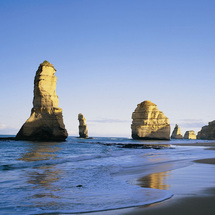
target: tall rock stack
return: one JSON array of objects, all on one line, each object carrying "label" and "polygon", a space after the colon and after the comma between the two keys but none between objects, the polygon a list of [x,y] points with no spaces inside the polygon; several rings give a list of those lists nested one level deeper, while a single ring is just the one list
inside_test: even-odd
[{"label": "tall rock stack", "polygon": [[171,139],[183,139],[183,137],[181,133],[181,131],[178,125],[176,124],[171,136]]},{"label": "tall rock stack", "polygon": [[169,140],[170,138],[170,128],[169,119],[162,113],[164,112],[159,111],[156,105],[150,101],[145,101],[139,104],[138,104],[136,109],[135,110],[132,115],[132,119],[133,119],[131,127],[132,131],[132,137],[133,139],[137,139],[154,140],[152,139],[159,140]]},{"label": "tall rock stack", "polygon": [[58,97],[56,94],[56,86],[57,78],[55,75],[56,70],[55,70],[54,66],[47,61],[43,61],[45,62],[41,63],[36,73],[34,81],[34,92],[33,107],[31,111],[31,116],[24,124],[19,131],[16,136],[16,140],[22,140],[43,141],[64,141],[68,135],[63,122],[62,109],[58,107]]},{"label": "tall rock stack", "polygon": [[84,116],[82,115],[84,114],[79,113],[78,117],[79,123],[79,137],[82,138],[88,138],[88,131],[86,123],[86,120]]},{"label": "tall rock stack", "polygon": [[211,140],[215,140],[215,120],[211,122],[209,122],[207,126],[203,126],[201,130],[200,132],[199,130],[197,137],[198,139]]}]

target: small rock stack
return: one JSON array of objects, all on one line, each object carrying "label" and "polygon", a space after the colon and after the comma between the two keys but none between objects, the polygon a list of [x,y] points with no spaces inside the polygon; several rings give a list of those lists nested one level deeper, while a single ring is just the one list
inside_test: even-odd
[{"label": "small rock stack", "polygon": [[171,139],[183,139],[183,137],[181,133],[181,131],[178,125],[176,124],[171,136]]},{"label": "small rock stack", "polygon": [[192,131],[186,131],[184,135],[184,139],[196,139],[196,136],[195,131],[191,130]]},{"label": "small rock stack", "polygon": [[78,117],[79,123],[79,137],[82,138],[88,138],[88,131],[85,116],[84,118],[83,114],[79,113]]}]

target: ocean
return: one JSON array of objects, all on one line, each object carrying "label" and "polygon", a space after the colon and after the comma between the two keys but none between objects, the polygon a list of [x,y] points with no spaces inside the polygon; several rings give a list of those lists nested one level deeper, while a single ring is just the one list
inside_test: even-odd
[{"label": "ocean", "polygon": [[[188,140],[154,141],[139,141],[126,138],[111,138],[99,137],[91,139],[81,139],[69,136],[66,142],[38,142],[18,141],[10,140],[6,141],[0,140],[0,214],[17,214],[21,215],[52,214],[71,214],[101,211],[147,205],[167,199],[174,195],[164,182],[166,176],[164,174],[158,177],[155,173],[166,172],[182,168],[193,165],[192,160],[213,157],[214,150],[202,150],[202,147],[174,146],[174,143],[183,143],[188,141]],[[138,147],[138,144],[170,144],[170,147]],[[202,140],[189,140],[189,142],[200,142]],[[138,178],[145,178],[139,183]],[[156,176],[146,178],[151,174]]]}]

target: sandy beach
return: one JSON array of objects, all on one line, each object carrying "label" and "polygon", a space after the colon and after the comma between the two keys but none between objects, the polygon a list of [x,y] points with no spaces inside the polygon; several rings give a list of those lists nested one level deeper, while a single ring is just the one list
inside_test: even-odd
[{"label": "sandy beach", "polygon": [[[150,188],[167,190],[171,191],[173,195],[170,199],[157,203],[145,206],[140,207],[128,208],[117,210],[100,212],[94,213],[89,213],[92,215],[109,215],[113,214],[120,215],[164,215],[168,214],[173,215],[214,215],[215,213],[215,183],[214,179],[215,173],[215,155],[214,158],[210,158],[195,160],[193,160],[193,165],[183,168],[171,171],[156,173],[151,174],[138,179],[137,182],[139,186],[144,187],[150,187]],[[195,144],[187,142],[189,143],[177,144],[173,144],[179,146],[191,146],[195,147],[198,146],[205,147],[201,150],[215,150],[215,142],[195,143]]]},{"label": "sandy beach", "polygon": [[130,215],[128,214],[135,215],[143,215],[141,214],[152,215],[159,214],[161,215],[168,214],[183,215],[181,214],[192,215],[211,215],[215,214],[215,204],[214,206],[215,198],[215,189],[213,188],[212,188],[200,193],[196,196],[180,198],[174,197],[172,199],[144,208],[137,209],[124,214]]},{"label": "sandy beach", "polygon": [[[210,171],[214,171],[215,158],[209,158],[207,159],[194,160],[194,168],[188,166],[189,172],[190,170],[189,176],[184,176],[180,175],[181,181],[176,180],[172,180],[172,185],[171,185],[176,192],[173,197],[165,201],[140,208],[136,208],[132,210],[125,212],[124,210],[123,214],[132,215],[153,215],[157,214],[161,215],[166,214],[170,214],[179,215],[183,214],[196,215],[200,215],[204,214],[207,215],[211,215],[215,214],[215,186],[208,187],[207,183],[211,183],[215,185],[212,179],[206,179],[212,176]],[[215,142],[207,142],[205,143],[201,143],[189,144],[191,143],[183,144],[176,144],[174,145],[193,146],[205,146],[210,148],[205,148],[205,150],[210,149],[215,149]],[[197,188],[198,185],[201,189],[192,190],[189,194],[190,185]],[[180,192],[176,187],[181,187],[180,184],[183,183],[183,188]],[[204,174],[204,178],[207,180],[202,180],[202,174]],[[196,181],[196,177],[200,179]],[[192,181],[196,182],[192,185]],[[195,175],[198,173],[199,171],[199,175]],[[183,169],[181,171],[183,174]],[[175,174],[173,170],[173,175]],[[184,172],[187,173],[187,171]]]},{"label": "sandy beach", "polygon": [[215,164],[215,158],[207,158],[209,159],[205,159],[195,160],[194,162],[208,164]]}]

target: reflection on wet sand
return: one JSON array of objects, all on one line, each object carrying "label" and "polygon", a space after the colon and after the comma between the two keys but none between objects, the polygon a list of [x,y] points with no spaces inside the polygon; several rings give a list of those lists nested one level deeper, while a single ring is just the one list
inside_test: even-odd
[{"label": "reflection on wet sand", "polygon": [[164,190],[168,190],[170,187],[170,183],[169,185],[167,180],[171,175],[171,171],[167,171],[165,172],[154,173],[143,177],[138,180],[138,185],[145,188],[151,188]]},{"label": "reflection on wet sand", "polygon": [[[36,201],[37,206],[55,205],[56,203],[54,199],[58,199],[62,197],[58,194],[61,190],[60,186],[57,182],[59,181],[62,176],[62,169],[57,169],[55,163],[52,164],[52,160],[55,160],[57,157],[56,151],[57,153],[61,148],[56,145],[60,143],[32,143],[28,150],[19,160],[30,162],[35,162],[31,164],[36,166],[32,169],[25,172],[25,177],[26,183],[30,184],[34,191],[29,194],[28,198]],[[49,159],[48,163],[44,162]],[[49,201],[46,200],[49,199]]]}]

